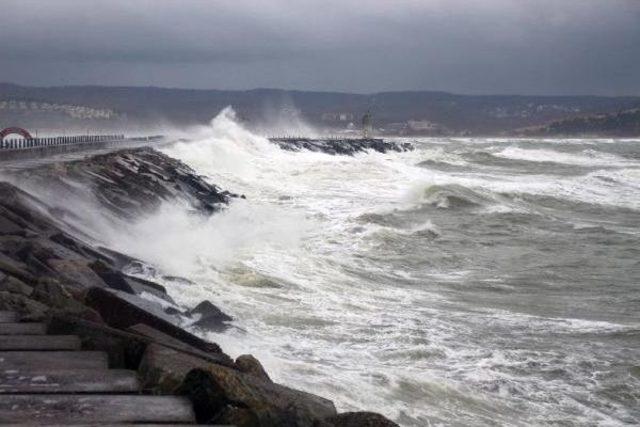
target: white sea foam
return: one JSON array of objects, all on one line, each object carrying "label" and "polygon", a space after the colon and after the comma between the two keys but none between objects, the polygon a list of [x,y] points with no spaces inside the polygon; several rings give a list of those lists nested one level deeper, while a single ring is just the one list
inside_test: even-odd
[{"label": "white sea foam", "polygon": [[510,146],[495,153],[496,156],[510,159],[531,161],[534,162],[545,162],[560,163],[572,165],[587,166],[595,167],[602,166],[622,166],[631,164],[626,159],[610,154],[596,151],[592,149],[587,149],[577,153],[572,153],[548,149],[533,149]]},{"label": "white sea foam", "polygon": [[[225,109],[208,127],[198,128],[188,140],[163,149],[164,153],[182,160],[219,187],[248,196],[246,200],[235,199],[225,212],[206,218],[186,214],[182,206],[165,205],[159,213],[128,226],[125,233],[114,235],[113,244],[172,273],[188,276],[195,284],[164,283],[178,302],[190,307],[208,298],[238,319],[230,332],[208,335],[234,356],[251,351],[261,359],[274,379],[334,399],[341,410],[361,409],[378,410],[408,426],[448,424],[512,425],[514,419],[526,424],[585,422],[608,423],[630,418],[626,407],[594,412],[580,402],[585,372],[569,370],[570,379],[548,380],[542,377],[550,370],[601,363],[587,350],[568,356],[564,348],[544,347],[543,338],[552,331],[567,337],[588,333],[605,334],[631,331],[633,327],[606,321],[524,314],[516,311],[481,309],[478,297],[465,297],[459,286],[473,290],[477,283],[478,267],[459,268],[459,255],[444,244],[440,254],[445,263],[429,267],[433,261],[420,253],[384,255],[373,252],[386,239],[403,249],[411,241],[451,240],[456,227],[445,228],[426,213],[405,224],[362,220],[418,211],[428,201],[424,191],[435,186],[472,199],[476,204],[465,216],[536,210],[536,205],[526,203],[517,195],[538,195],[602,205],[638,207],[637,170],[618,157],[583,151],[575,155],[548,150],[508,149],[513,140],[418,141],[418,150],[408,153],[365,153],[350,157],[304,152],[286,152],[239,125],[231,109]],[[573,165],[606,165],[607,169],[576,176],[560,176],[489,172],[464,162],[459,154],[468,144],[470,152],[480,143],[503,156],[538,161],[549,158]],[[497,271],[485,281],[495,280],[493,287],[484,287],[501,295],[519,290],[506,273]],[[465,166],[468,170],[449,172],[414,166],[425,159]],[[455,153],[445,150],[446,144],[463,144]],[[477,244],[470,230],[462,230],[469,233],[466,245]],[[437,210],[446,219],[447,205]],[[386,259],[394,255],[399,259],[395,264]],[[489,249],[477,246],[479,254]]]}]

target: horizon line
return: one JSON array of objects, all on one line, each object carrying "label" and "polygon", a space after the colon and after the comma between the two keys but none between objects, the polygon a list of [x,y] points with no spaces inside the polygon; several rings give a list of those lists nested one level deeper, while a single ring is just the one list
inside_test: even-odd
[{"label": "horizon line", "polygon": [[336,90],[294,89],[290,89],[270,87],[257,87],[249,89],[193,88],[169,86],[143,85],[121,85],[99,84],[76,84],[54,85],[34,85],[10,82],[6,81],[0,81],[0,85],[5,85],[29,88],[49,89],[58,88],[102,88],[125,89],[154,89],[179,91],[222,92],[242,92],[263,91],[286,92],[315,93],[365,96],[372,96],[384,94],[421,93],[440,94],[453,96],[470,97],[507,97],[548,98],[640,98],[640,94],[636,95],[608,95],[586,94],[534,94],[512,93],[483,93],[479,94],[467,93],[461,93],[453,91],[441,90],[417,89],[393,90],[387,90],[376,92],[352,92]]}]

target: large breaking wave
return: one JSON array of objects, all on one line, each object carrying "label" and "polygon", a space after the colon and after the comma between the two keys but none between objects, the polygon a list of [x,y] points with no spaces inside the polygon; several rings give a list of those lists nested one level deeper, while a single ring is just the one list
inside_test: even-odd
[{"label": "large breaking wave", "polygon": [[633,247],[640,243],[637,226],[640,221],[640,163],[632,155],[640,150],[640,141],[528,141],[478,139],[415,140],[417,151],[391,154],[367,153],[351,157],[282,150],[242,126],[227,108],[207,126],[195,130],[162,151],[183,161],[221,187],[247,196],[222,213],[207,219],[193,217],[179,207],[169,205],[157,215],[134,224],[121,244],[162,269],[189,277],[194,285],[166,283],[175,299],[190,305],[208,297],[238,319],[232,332],[211,336],[231,353],[255,349],[275,379],[335,399],[342,410],[375,408],[406,426],[440,425],[587,424],[613,424],[637,421],[638,377],[639,320],[637,313],[639,267]]}]

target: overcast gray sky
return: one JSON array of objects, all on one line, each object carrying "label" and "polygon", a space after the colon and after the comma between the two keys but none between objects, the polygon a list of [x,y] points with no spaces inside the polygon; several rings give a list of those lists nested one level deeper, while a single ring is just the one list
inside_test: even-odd
[{"label": "overcast gray sky", "polygon": [[207,0],[1,0],[0,5],[0,81],[40,85],[100,84],[105,85],[146,85],[193,88],[243,89],[260,87],[367,92],[394,90],[443,90],[461,93],[577,94],[640,95],[640,0],[260,0]]}]

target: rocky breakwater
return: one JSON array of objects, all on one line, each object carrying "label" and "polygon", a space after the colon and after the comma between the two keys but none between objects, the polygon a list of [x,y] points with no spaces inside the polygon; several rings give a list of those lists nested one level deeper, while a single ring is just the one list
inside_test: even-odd
[{"label": "rocky breakwater", "polygon": [[409,142],[400,142],[386,141],[382,139],[372,138],[343,138],[339,139],[305,138],[270,138],[271,142],[278,145],[282,149],[290,151],[296,151],[305,150],[321,152],[334,155],[353,155],[360,152],[373,151],[384,153],[390,151],[401,152],[414,150],[414,148]]},{"label": "rocky breakwater", "polygon": [[[137,370],[143,392],[157,395],[180,394],[192,399],[197,422],[249,426],[390,426],[396,425],[379,414],[360,412],[339,414],[330,400],[275,383],[256,358],[248,354],[232,359],[215,343],[207,341],[186,329],[185,325],[222,330],[232,319],[210,302],[204,301],[196,307],[179,307],[161,285],[125,274],[125,268],[143,262],[93,243],[89,236],[73,228],[73,220],[83,213],[51,204],[8,182],[0,182],[0,309],[18,313],[23,321],[45,322],[49,334],[80,336],[82,349],[107,352],[111,368]],[[117,152],[74,162],[57,164],[22,172],[11,178],[12,182],[24,182],[26,189],[38,184],[62,193],[87,192],[113,215],[129,218],[157,209],[164,200],[182,200],[199,214],[212,215],[238,196],[209,184],[183,164],[150,148]]]}]

